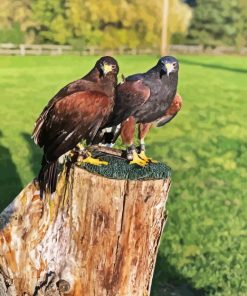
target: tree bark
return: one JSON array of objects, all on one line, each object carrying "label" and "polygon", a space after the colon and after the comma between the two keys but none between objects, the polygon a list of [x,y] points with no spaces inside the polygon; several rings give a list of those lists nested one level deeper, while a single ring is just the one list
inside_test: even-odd
[{"label": "tree bark", "polygon": [[0,296],[44,295],[97,296],[139,296],[150,295],[151,283],[160,239],[166,219],[165,206],[170,182],[170,178],[158,180],[123,180],[109,179],[73,165],[67,180],[63,171],[60,176],[56,193],[41,200],[39,196],[39,191],[35,182],[29,184],[3,212],[0,216]]}]

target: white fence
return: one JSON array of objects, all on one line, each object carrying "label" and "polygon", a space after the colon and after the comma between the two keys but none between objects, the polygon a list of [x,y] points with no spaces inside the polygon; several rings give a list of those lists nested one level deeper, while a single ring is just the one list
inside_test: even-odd
[{"label": "white fence", "polygon": [[[114,49],[101,49],[94,47],[86,47],[80,50],[75,50],[72,46],[62,45],[52,45],[48,44],[38,45],[32,45],[22,44],[18,45],[12,44],[0,44],[0,55],[23,55],[21,56],[30,55],[100,55],[104,54],[113,55],[119,55],[123,54],[130,55],[144,55],[159,54],[159,47],[148,48],[134,49],[122,47]],[[169,48],[169,52],[177,54],[212,54],[216,55],[231,54],[236,54],[247,55],[247,48],[243,48],[240,50],[238,50],[234,47],[217,47],[213,49],[205,49],[200,45],[171,45]]]}]

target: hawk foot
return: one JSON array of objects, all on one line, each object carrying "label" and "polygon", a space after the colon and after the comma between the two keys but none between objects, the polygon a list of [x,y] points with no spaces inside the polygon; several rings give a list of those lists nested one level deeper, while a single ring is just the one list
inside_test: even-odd
[{"label": "hawk foot", "polygon": [[85,158],[79,157],[77,163],[79,165],[81,165],[87,163],[92,165],[99,166],[104,165],[108,165],[108,162],[100,160],[101,159],[94,158],[91,156],[89,156]]},{"label": "hawk foot", "polygon": [[158,161],[154,160],[153,159],[146,156],[145,151],[142,151],[138,154],[139,158],[140,158],[146,162],[148,163],[149,162],[154,163],[158,163]]},{"label": "hawk foot", "polygon": [[129,164],[135,164],[139,166],[144,167],[147,163],[147,162],[139,157],[136,151],[133,152],[133,157],[132,162],[131,160]]}]

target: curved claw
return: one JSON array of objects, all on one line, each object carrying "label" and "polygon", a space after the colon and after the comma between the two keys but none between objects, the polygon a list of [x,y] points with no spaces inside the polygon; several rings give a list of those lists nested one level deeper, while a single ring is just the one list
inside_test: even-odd
[{"label": "curved claw", "polygon": [[137,153],[138,152],[133,152],[133,160],[129,162],[131,163],[128,164],[134,164],[138,165],[142,167],[146,166],[147,162],[139,157]]},{"label": "curved claw", "polygon": [[76,163],[79,165],[83,165],[81,164],[88,163],[96,166],[107,165],[108,165],[108,162],[100,160],[101,159],[94,158],[91,156],[89,156],[83,159],[80,158],[78,162]]},{"label": "curved claw", "polygon": [[158,161],[154,160],[153,159],[146,156],[145,151],[142,151],[138,154],[139,158],[140,158],[146,162],[147,164],[149,162],[154,163],[158,163]]}]

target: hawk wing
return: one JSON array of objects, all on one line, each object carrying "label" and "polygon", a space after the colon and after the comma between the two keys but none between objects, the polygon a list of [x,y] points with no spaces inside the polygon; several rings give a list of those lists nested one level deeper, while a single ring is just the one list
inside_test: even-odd
[{"label": "hawk wing", "polygon": [[106,121],[112,109],[112,99],[103,93],[96,91],[81,91],[72,94],[62,99],[55,102],[52,107],[50,107],[42,125],[37,132],[38,135],[37,142],[41,147],[44,147],[44,153],[47,161],[53,161],[68,151],[72,149],[83,139],[91,140],[92,141],[98,130]]},{"label": "hawk wing", "polygon": [[45,107],[35,123],[34,129],[32,134],[32,138],[34,139],[35,144],[36,144],[42,147],[42,146],[39,142],[40,132],[49,112],[54,106],[55,104],[66,97],[67,97],[75,93],[88,90],[93,90],[100,91],[99,86],[95,83],[90,81],[79,79],[67,85],[60,90],[48,103],[46,107]]},{"label": "hawk wing", "polygon": [[114,126],[119,124],[130,116],[141,106],[148,100],[150,96],[150,92],[151,92],[149,87],[145,85],[141,79],[135,80],[127,80],[117,86],[116,100],[113,112],[106,126]]}]

